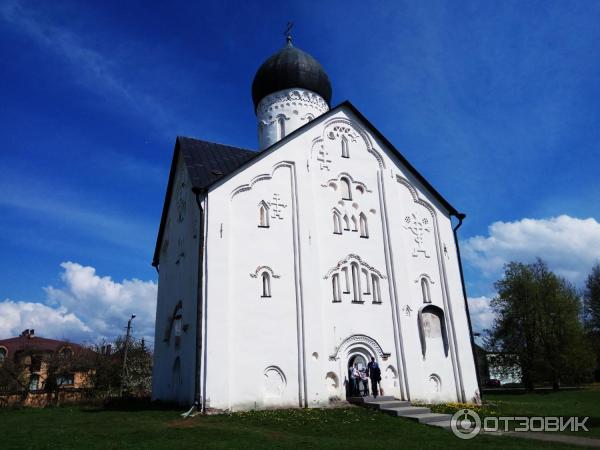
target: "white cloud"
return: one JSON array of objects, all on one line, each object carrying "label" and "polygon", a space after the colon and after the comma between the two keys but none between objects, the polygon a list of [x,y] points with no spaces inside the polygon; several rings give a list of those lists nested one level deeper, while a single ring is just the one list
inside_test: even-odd
[{"label": "white cloud", "polygon": [[133,322],[135,336],[153,339],[157,289],[157,282],[134,279],[115,282],[109,276],[100,277],[94,268],[71,262],[65,262],[60,265],[65,271],[60,275],[64,285],[57,287],[50,286],[45,288],[47,298],[45,303],[4,301],[0,303],[0,337],[14,336],[27,328],[35,328],[38,335],[51,338],[66,338],[76,341],[84,341],[95,342],[103,339],[112,340],[118,335],[123,334],[125,325],[131,314],[136,314],[136,318]]},{"label": "white cloud", "polygon": [[495,316],[489,305],[491,298],[486,296],[480,296],[482,297],[470,298],[468,299],[471,321],[474,332],[481,332],[486,329],[490,329],[493,323]]},{"label": "white cloud", "polygon": [[489,226],[488,236],[476,236],[468,239],[462,243],[461,249],[465,259],[470,265],[481,270],[484,276],[497,278],[501,275],[503,265],[509,261],[532,262],[537,257],[543,258],[554,272],[580,286],[593,266],[600,258],[600,223],[593,218],[583,219],[562,215],[547,219],[523,219],[513,222],[496,222]]},{"label": "white cloud", "polygon": [[48,337],[63,338],[67,338],[78,341],[89,337],[91,332],[90,328],[83,323],[77,316],[72,313],[67,312],[63,307],[53,308],[40,303],[28,302],[14,302],[10,300],[6,300],[0,303],[0,337],[11,337],[16,336],[22,332],[25,328],[34,329]]}]

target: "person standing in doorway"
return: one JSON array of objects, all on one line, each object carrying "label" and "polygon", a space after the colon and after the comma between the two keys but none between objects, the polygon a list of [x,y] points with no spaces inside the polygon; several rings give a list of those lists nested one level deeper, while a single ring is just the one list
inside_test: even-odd
[{"label": "person standing in doorway", "polygon": [[363,368],[361,369],[360,370],[360,374],[362,386],[362,396],[368,396],[369,394],[368,379],[367,375],[366,370],[367,369]]},{"label": "person standing in doorway", "polygon": [[360,391],[361,377],[360,372],[358,368],[358,364],[354,362],[352,374],[353,382],[354,389],[353,396],[360,396]]},{"label": "person standing in doorway", "polygon": [[371,381],[371,388],[373,396],[376,398],[379,392],[378,385],[381,379],[381,372],[377,362],[376,362],[374,357],[371,357],[371,362],[369,362],[367,367],[368,375]]}]

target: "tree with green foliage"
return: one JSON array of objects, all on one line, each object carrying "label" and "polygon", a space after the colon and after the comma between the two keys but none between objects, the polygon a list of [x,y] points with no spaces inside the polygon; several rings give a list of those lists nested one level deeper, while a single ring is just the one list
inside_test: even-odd
[{"label": "tree with green foliage", "polygon": [[600,263],[596,263],[591,272],[587,278],[584,291],[584,312],[586,332],[590,343],[593,348],[596,360],[596,380],[600,379],[600,290]]},{"label": "tree with green foliage", "polygon": [[586,340],[581,319],[581,302],[576,290],[570,283],[554,274],[542,260],[538,259],[535,263],[529,264],[514,262],[505,265],[503,278],[494,283],[498,294],[490,303],[496,317],[487,341],[488,349],[497,352],[502,366],[509,367],[520,366],[524,385],[531,391],[536,384],[550,383],[557,390],[561,383],[576,383],[589,379],[594,363],[589,344]]}]

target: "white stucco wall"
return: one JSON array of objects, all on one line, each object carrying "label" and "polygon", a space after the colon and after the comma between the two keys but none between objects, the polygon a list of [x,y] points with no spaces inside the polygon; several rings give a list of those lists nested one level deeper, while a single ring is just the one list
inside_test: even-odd
[{"label": "white stucco wall", "polygon": [[[376,357],[381,366],[385,393],[413,400],[443,401],[472,400],[477,384],[455,246],[448,212],[422,187],[381,142],[358,122],[351,112],[342,109],[330,116],[315,119],[293,138],[260,155],[252,164],[214,185],[209,192],[206,207],[205,303],[206,372],[202,374],[202,393],[209,407],[231,409],[294,405],[320,406],[328,403],[331,397],[343,397],[348,358],[357,353]],[[362,303],[352,303],[352,294],[342,294],[340,302],[334,302],[331,276],[345,265],[355,263],[379,279],[382,303],[373,303],[373,292],[366,294],[363,283]],[[424,273],[430,282],[431,304],[440,309],[447,338],[447,352],[441,339],[428,339],[424,356],[417,313],[424,307],[419,280]],[[367,215],[369,238],[361,238],[357,230],[333,234],[333,207],[343,215]],[[271,298],[261,298],[261,273],[266,270],[271,276]],[[269,228],[259,228],[259,203],[268,203],[270,219]],[[352,183],[352,200],[341,200],[340,177],[347,177]],[[161,293],[172,292],[163,280],[162,261],[159,285],[159,314]],[[346,139],[350,158],[341,157],[341,139]],[[422,228],[422,243],[415,242],[417,228]]]},{"label": "white stucco wall", "polygon": [[[199,239],[198,232],[199,210],[196,204],[195,196],[190,189],[191,183],[186,169],[180,159],[176,167],[175,180],[161,247],[159,271],[153,374],[153,398],[158,400],[173,401],[183,404],[193,403],[195,372],[197,275]],[[181,316],[181,332],[178,340],[176,335],[175,324],[170,325],[174,313]],[[181,309],[176,311],[176,305],[181,301]]]}]

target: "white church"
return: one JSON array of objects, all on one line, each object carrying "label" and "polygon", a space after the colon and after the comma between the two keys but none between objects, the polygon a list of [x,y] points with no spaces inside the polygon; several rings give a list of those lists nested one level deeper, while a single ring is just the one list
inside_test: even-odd
[{"label": "white church", "polygon": [[383,393],[405,400],[433,402],[451,401],[474,402],[479,396],[469,319],[456,234],[464,216],[451,206],[368,120],[348,100],[331,108],[332,87],[326,72],[312,56],[292,45],[290,36],[286,46],[265,61],[254,76],[252,93],[258,126],[259,151],[254,151],[183,137],[176,141],[153,263],[159,272],[154,359],[153,398],[188,405],[198,401],[203,409],[237,410],[278,407],[322,407],[345,397],[349,367],[356,363],[362,368],[373,356],[381,367]]}]

